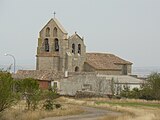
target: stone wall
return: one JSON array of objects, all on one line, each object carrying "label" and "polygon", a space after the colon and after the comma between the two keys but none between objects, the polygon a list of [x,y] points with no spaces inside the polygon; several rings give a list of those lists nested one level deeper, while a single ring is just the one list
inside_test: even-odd
[{"label": "stone wall", "polygon": [[[126,65],[126,69],[124,66],[125,65],[119,64],[118,65],[121,70],[121,73],[118,75],[130,75],[132,71],[131,72],[132,66],[133,65]],[[124,74],[125,68],[127,72],[127,74]]]},{"label": "stone wall", "polygon": [[[77,67],[80,69],[77,71],[83,71],[84,62],[86,61],[86,45],[85,47],[83,39],[79,37],[80,36],[75,33],[72,37],[68,38],[68,49],[66,50],[67,52],[66,61],[67,67],[66,65],[66,70],[68,70],[70,72],[75,72],[75,68]],[[72,53],[72,44],[76,45],[75,46],[75,53]],[[80,43],[81,47],[80,53],[78,53],[78,46]]]},{"label": "stone wall", "polygon": [[50,20],[47,24],[48,25],[44,26],[44,28],[40,31],[39,36],[41,38],[42,38],[46,37],[46,28],[49,27],[50,29],[50,36],[47,37],[51,37],[53,37],[51,38],[56,37],[56,36],[53,36],[53,30],[56,26],[57,30],[57,36],[59,37],[65,39],[67,38],[67,34],[64,34],[57,24],[54,20]]},{"label": "stone wall", "polygon": [[97,70],[95,71],[99,74],[112,75],[122,75],[122,71],[118,70]]},{"label": "stone wall", "polygon": [[89,72],[94,72],[95,70],[96,69],[92,67],[92,66],[85,62],[84,65],[84,71]]},{"label": "stone wall", "polygon": [[59,57],[38,57],[37,60],[38,65],[36,66],[38,66],[37,69],[38,70],[51,70],[58,71],[59,69]]},{"label": "stone wall", "polygon": [[128,76],[129,75],[131,75],[132,71],[132,65],[127,65]]},{"label": "stone wall", "polygon": [[[67,37],[67,33],[62,30],[62,26],[60,25],[56,19],[52,19],[43,27],[44,28],[40,31],[38,40],[37,55],[37,62],[36,66],[37,70],[50,70],[63,71],[64,73],[65,65],[65,52],[67,45],[66,47],[67,42],[66,42]],[[49,47],[49,51],[45,51],[45,39],[48,39]],[[55,48],[55,39],[59,40],[58,41],[59,50],[56,51]],[[49,34],[46,34],[46,31],[49,27],[50,31]],[[54,33],[54,29],[56,28],[57,30],[56,34]]]},{"label": "stone wall", "polygon": [[94,73],[70,73],[68,78],[63,78],[65,79],[60,80],[60,94],[63,95],[68,95],[72,96],[76,95],[76,92],[79,91],[92,91],[96,93],[97,94],[111,94],[111,89],[110,80],[105,80],[107,79],[103,77],[99,77]]}]

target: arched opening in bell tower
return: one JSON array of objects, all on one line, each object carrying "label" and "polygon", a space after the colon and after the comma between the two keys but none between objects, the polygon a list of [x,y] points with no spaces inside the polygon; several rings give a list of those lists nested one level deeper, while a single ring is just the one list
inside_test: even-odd
[{"label": "arched opening in bell tower", "polygon": [[75,54],[75,44],[73,42],[72,47],[72,53]]},{"label": "arched opening in bell tower", "polygon": [[57,37],[57,29],[56,26],[53,30],[53,37]]},{"label": "arched opening in bell tower", "polygon": [[81,44],[78,44],[78,53],[81,54]]},{"label": "arched opening in bell tower", "polygon": [[56,37],[55,42],[55,51],[59,51],[59,41]]},{"label": "arched opening in bell tower", "polygon": [[48,26],[46,29],[46,37],[50,37],[50,28]]},{"label": "arched opening in bell tower", "polygon": [[49,52],[49,43],[47,37],[44,41],[45,46],[43,47],[45,47],[45,51],[48,52]]}]

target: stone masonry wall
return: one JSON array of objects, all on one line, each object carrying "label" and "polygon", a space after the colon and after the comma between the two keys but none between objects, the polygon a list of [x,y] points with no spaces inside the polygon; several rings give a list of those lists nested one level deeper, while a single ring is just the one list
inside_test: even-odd
[{"label": "stone masonry wall", "polygon": [[[75,33],[73,37],[68,39],[68,47],[67,52],[71,53],[69,54],[71,55],[67,56],[67,62],[68,66],[66,68],[69,72],[73,72],[75,71],[75,67],[78,67],[79,69],[79,71],[83,71],[83,67],[84,63],[86,60],[86,45],[85,47],[84,42],[82,38],[81,38]],[[75,46],[75,53],[72,53],[72,44],[76,45]],[[78,44],[82,45],[81,46],[80,55],[78,52]]]},{"label": "stone masonry wall", "polygon": [[69,77],[64,79],[60,80],[60,94],[63,95],[68,95],[73,96],[75,95],[77,91],[92,91],[96,93],[97,94],[111,94],[110,81],[103,77],[99,77],[94,73],[74,73],[76,74],[72,73],[74,74],[69,74]]},{"label": "stone masonry wall", "polygon": [[37,60],[39,65],[38,66],[38,70],[51,70],[58,71],[59,69],[59,57],[38,57],[37,59],[39,60]]}]

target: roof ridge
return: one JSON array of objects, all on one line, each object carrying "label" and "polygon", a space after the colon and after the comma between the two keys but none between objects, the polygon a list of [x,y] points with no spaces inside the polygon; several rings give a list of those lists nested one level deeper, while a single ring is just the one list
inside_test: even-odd
[{"label": "roof ridge", "polygon": [[62,32],[66,34],[69,34],[67,32],[58,20],[57,18],[52,18],[46,23],[48,24],[44,24],[46,25],[41,29],[40,33],[52,20],[53,20],[57,25]]},{"label": "roof ridge", "polygon": [[81,40],[82,39],[79,34],[75,33],[71,35],[70,38],[71,40],[74,36],[78,36]]},{"label": "roof ridge", "polygon": [[58,20],[57,18],[52,18],[56,23],[58,27],[63,31],[61,32],[68,34],[67,32]]}]

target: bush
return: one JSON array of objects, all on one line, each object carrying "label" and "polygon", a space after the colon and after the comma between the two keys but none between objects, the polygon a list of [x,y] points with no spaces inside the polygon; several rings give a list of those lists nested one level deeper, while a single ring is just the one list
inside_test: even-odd
[{"label": "bush", "polygon": [[45,101],[43,106],[45,109],[46,110],[53,110],[53,105],[54,105],[52,100],[49,100],[49,99]]},{"label": "bush", "polygon": [[160,91],[160,74],[158,73],[152,73],[147,79],[147,81],[140,90],[137,88],[133,88],[135,89],[131,90],[128,88],[124,88],[124,89],[121,93],[121,97],[132,98],[139,99],[154,100],[160,100],[160,93],[159,95]]},{"label": "bush", "polygon": [[13,86],[14,84],[13,79],[10,73],[6,72],[4,72],[0,71],[0,112],[4,111],[5,109],[10,107],[15,101],[16,99],[14,98],[16,98],[14,93],[13,90]]},{"label": "bush", "polygon": [[52,89],[52,87],[47,90],[49,91],[45,91],[43,94],[43,98],[45,99],[44,105],[43,103],[43,107],[47,110],[53,110],[54,108],[58,108],[62,106],[60,104],[56,104],[54,103],[54,99],[58,98],[60,96],[57,94],[57,90],[54,90],[57,88],[53,87]]}]

